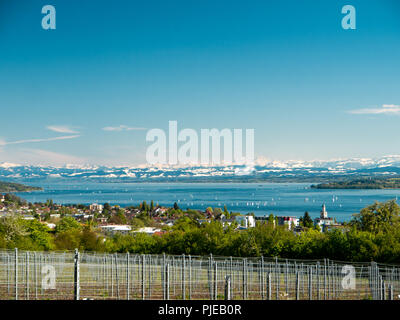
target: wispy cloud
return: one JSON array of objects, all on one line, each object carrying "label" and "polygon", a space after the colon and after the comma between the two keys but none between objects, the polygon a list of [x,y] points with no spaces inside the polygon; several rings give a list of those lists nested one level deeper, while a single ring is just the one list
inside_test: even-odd
[{"label": "wispy cloud", "polygon": [[140,127],[131,127],[124,125],[120,125],[115,127],[109,126],[102,128],[102,130],[107,131],[133,131],[146,130],[146,128]]},{"label": "wispy cloud", "polygon": [[349,111],[349,113],[354,114],[399,114],[400,116],[400,105],[391,105],[385,104],[380,108],[370,108],[358,109]]},{"label": "wispy cloud", "polygon": [[75,134],[80,133],[69,126],[59,125],[52,125],[50,126],[45,127],[49,130],[60,133],[66,133]]},{"label": "wispy cloud", "polygon": [[80,137],[80,135],[71,135],[67,136],[64,136],[48,138],[36,139],[27,139],[23,140],[11,141],[0,140],[0,146],[11,145],[15,144],[32,143],[44,142],[51,141],[61,140],[72,139]]}]

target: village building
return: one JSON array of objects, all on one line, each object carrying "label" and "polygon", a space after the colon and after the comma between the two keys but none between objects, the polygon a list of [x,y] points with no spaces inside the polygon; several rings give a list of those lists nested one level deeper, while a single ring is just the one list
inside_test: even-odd
[{"label": "village building", "polygon": [[163,230],[152,227],[145,227],[141,228],[132,232],[137,233],[145,233],[149,235],[152,235],[156,233],[161,233],[161,231]]},{"label": "village building", "polygon": [[325,231],[328,225],[329,226],[334,224],[334,222],[333,218],[329,218],[328,215],[325,204],[322,205],[322,209],[320,212],[320,217],[315,219],[314,221],[315,225],[319,225],[319,228],[320,226],[322,232],[326,232]]},{"label": "village building", "polygon": [[53,230],[54,228],[55,230],[56,224],[52,223],[50,223],[44,222],[46,223],[44,224],[48,226],[47,227]]},{"label": "village building", "polygon": [[299,226],[299,218],[292,216],[277,216],[278,224],[279,225],[288,227],[288,230],[291,230],[298,226]]},{"label": "village building", "polygon": [[255,227],[255,220],[254,216],[250,215],[244,215],[246,216],[238,215],[234,217],[239,226],[239,229],[245,229]]},{"label": "village building", "polygon": [[131,226],[127,225],[102,225],[104,226],[100,226],[101,230],[106,234],[108,234],[112,235],[117,233],[124,234],[129,234],[131,231]]},{"label": "village building", "polygon": [[90,211],[95,212],[102,212],[103,210],[103,205],[95,203],[91,204],[89,207]]}]

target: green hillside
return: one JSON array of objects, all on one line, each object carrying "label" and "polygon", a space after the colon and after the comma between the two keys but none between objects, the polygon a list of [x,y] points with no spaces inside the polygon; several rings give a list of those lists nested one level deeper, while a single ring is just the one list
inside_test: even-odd
[{"label": "green hillside", "polygon": [[347,181],[341,181],[335,182],[323,183],[316,185],[312,185],[311,188],[322,189],[400,189],[400,178],[374,178],[358,179]]},{"label": "green hillside", "polygon": [[19,192],[25,192],[37,190],[42,190],[42,188],[38,187],[23,185],[24,184],[15,183],[0,181],[0,193]]}]

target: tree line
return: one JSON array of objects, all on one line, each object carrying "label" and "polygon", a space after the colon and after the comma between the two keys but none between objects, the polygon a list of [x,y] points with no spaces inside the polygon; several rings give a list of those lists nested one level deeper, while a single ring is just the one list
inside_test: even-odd
[{"label": "tree line", "polygon": [[[83,225],[68,216],[61,218],[53,230],[37,220],[23,220],[19,215],[9,215],[0,219],[0,248],[12,248],[17,247],[24,250],[72,250],[76,248],[83,251],[116,252],[126,252],[144,254],[176,254],[207,255],[211,253],[215,255],[246,257],[254,257],[258,256],[300,259],[317,259],[328,258],[333,260],[354,261],[372,261],[394,263],[400,263],[400,208],[394,199],[384,203],[377,202],[363,209],[352,217],[343,229],[338,229],[322,233],[311,225],[308,218],[302,218],[303,230],[296,234],[285,226],[277,226],[271,218],[262,223],[257,222],[256,227],[237,231],[235,222],[227,226],[218,220],[200,224],[198,215],[192,210],[187,212],[177,207],[171,209],[178,217],[172,227],[165,226],[165,233],[158,235],[150,235],[143,233],[135,233],[126,235],[118,234],[111,236],[102,235],[94,224],[89,222]],[[134,219],[146,221],[150,219],[148,215],[142,215]]]}]

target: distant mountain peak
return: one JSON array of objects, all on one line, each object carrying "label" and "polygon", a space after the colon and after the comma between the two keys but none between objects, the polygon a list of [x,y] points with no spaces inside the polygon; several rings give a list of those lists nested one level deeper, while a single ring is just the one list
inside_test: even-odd
[{"label": "distant mountain peak", "polygon": [[49,178],[76,179],[131,181],[174,181],[191,179],[216,181],[233,180],[237,178],[244,179],[248,177],[264,180],[271,178],[288,177],[317,178],[322,176],[353,175],[400,175],[400,155],[389,155],[378,158],[357,158],[326,160],[314,160],[310,161],[294,160],[282,161],[262,159],[256,160],[254,166],[237,165],[221,166],[159,166],[120,166],[80,165],[67,164],[61,167],[45,166],[21,165],[4,162],[0,164],[0,179],[19,180],[44,179]]},{"label": "distant mountain peak", "polygon": [[0,164],[0,168],[9,168],[18,167],[22,165],[18,164],[6,162],[3,162],[1,163]]}]

